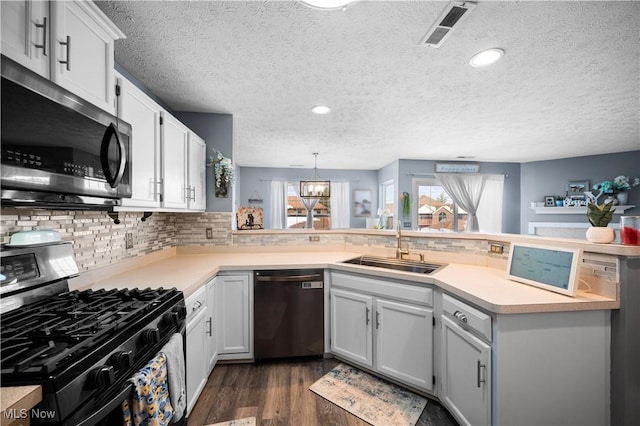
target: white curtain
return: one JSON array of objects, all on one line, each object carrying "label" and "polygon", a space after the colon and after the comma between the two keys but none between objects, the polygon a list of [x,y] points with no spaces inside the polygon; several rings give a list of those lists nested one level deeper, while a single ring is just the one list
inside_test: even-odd
[{"label": "white curtain", "polygon": [[458,206],[467,212],[468,216],[466,227],[466,232],[479,232],[479,225],[477,215],[477,210],[482,197],[486,181],[486,176],[477,174],[462,174],[436,173],[435,176],[437,181]]},{"label": "white curtain", "polygon": [[331,182],[330,212],[331,218],[331,229],[346,228],[350,228],[350,205],[349,201],[350,195],[350,184],[347,182]]},{"label": "white curtain", "polygon": [[287,189],[288,185],[286,181],[274,181],[271,182],[271,204],[270,208],[271,218],[271,229],[287,229]]},{"label": "white curtain", "polygon": [[503,198],[504,184],[504,175],[486,175],[486,180],[483,195],[477,210],[477,214],[479,225],[479,231],[486,233],[502,233],[502,227]]},{"label": "white curtain", "polygon": [[[300,198],[303,205],[307,210],[305,229],[313,229],[313,211],[315,207],[318,202],[318,199]],[[298,186],[295,185],[293,186],[298,197],[300,197],[300,190]]]}]

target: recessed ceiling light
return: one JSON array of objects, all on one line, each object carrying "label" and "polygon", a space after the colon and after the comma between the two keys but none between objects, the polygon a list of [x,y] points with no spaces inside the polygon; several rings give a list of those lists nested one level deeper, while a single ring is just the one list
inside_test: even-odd
[{"label": "recessed ceiling light", "polygon": [[480,52],[473,56],[469,62],[472,67],[483,67],[488,66],[496,62],[501,59],[505,52],[501,49],[497,48],[492,48]]},{"label": "recessed ceiling light", "polygon": [[328,114],[331,110],[332,109],[327,106],[322,105],[319,105],[315,106],[310,110],[314,113],[320,115]]},{"label": "recessed ceiling light", "polygon": [[302,0],[301,2],[307,6],[315,9],[326,10],[346,10],[346,6],[354,0]]}]

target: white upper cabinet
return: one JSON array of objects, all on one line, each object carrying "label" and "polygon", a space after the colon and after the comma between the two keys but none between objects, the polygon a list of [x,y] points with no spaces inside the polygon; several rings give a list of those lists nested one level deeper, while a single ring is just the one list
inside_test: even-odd
[{"label": "white upper cabinet", "polygon": [[45,1],[1,1],[0,5],[1,13],[1,36],[2,40],[1,47],[3,54],[46,78],[50,76],[51,41],[50,30],[49,3]]},{"label": "white upper cabinet", "polygon": [[97,7],[92,1],[16,1],[2,2],[2,53],[28,68],[110,113],[115,114],[114,73],[114,40],[126,37]]},{"label": "white upper cabinet", "polygon": [[187,149],[189,129],[185,126],[173,116],[163,111],[161,114],[162,118],[161,133],[162,157],[162,175],[163,197],[161,204],[163,208],[174,209],[187,209],[188,203],[189,192],[187,177]]},{"label": "white upper cabinet", "polygon": [[114,62],[114,40],[125,37],[103,14],[92,2],[80,1],[61,1],[51,2],[52,28],[52,50],[56,59],[52,64],[51,71],[51,79],[61,86],[107,111],[114,113],[114,88],[113,84]]},{"label": "white upper cabinet", "polygon": [[132,140],[130,153],[131,157],[132,187],[132,197],[121,200],[124,207],[136,207],[159,208],[161,195],[160,174],[160,117],[161,107],[147,95],[123,77],[118,74],[117,84],[121,92],[117,98],[118,117],[132,125]]},{"label": "white upper cabinet", "polygon": [[206,157],[206,146],[204,140],[192,132],[189,132],[188,141],[188,209],[190,210],[204,211],[206,206],[206,183],[205,179]]}]

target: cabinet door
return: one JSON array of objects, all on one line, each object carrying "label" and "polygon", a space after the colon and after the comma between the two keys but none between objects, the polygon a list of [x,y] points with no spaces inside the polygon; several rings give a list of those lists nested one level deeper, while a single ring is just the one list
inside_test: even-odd
[{"label": "cabinet door", "polygon": [[180,122],[177,119],[163,111],[162,115],[161,138],[163,189],[162,207],[183,209],[187,209],[187,153],[188,129]]},{"label": "cabinet door", "polygon": [[131,175],[132,194],[131,198],[122,200],[123,206],[140,207],[160,207],[160,117],[161,107],[148,96],[124,78],[120,76],[117,80],[120,90],[118,98],[118,117],[132,125],[131,162]]},{"label": "cabinet door", "polygon": [[470,425],[487,425],[491,423],[491,347],[466,331],[446,317],[442,315],[442,392],[440,398],[443,403],[461,424]]},{"label": "cabinet door", "polygon": [[216,297],[215,292],[217,277],[208,283],[206,288],[207,296],[207,318],[205,322],[205,335],[207,344],[208,366],[208,374],[212,371],[218,359],[218,350],[216,338],[216,334],[215,301]]},{"label": "cabinet door", "polygon": [[205,322],[207,314],[207,309],[204,305],[197,314],[188,321],[186,333],[186,378],[187,400],[187,415],[190,413],[207,381],[208,376],[206,368],[207,364],[206,354],[205,327]]},{"label": "cabinet door", "polygon": [[373,366],[372,325],[373,310],[372,309],[373,301],[372,297],[337,289],[331,289],[330,294],[331,316],[331,351],[336,354],[358,363],[371,367]]},{"label": "cabinet door", "polygon": [[422,389],[433,390],[433,312],[429,309],[417,306],[377,299],[375,306],[375,315],[374,322],[376,330],[376,370]]},{"label": "cabinet door", "polygon": [[50,5],[51,9],[52,38],[51,43],[52,48],[51,77],[52,81],[110,113],[115,113],[114,98],[114,36],[106,28],[102,19],[102,12],[91,2],[69,1],[51,1]]},{"label": "cabinet door", "polygon": [[189,190],[188,203],[188,209],[195,210],[204,211],[206,204],[205,176],[206,160],[206,148],[204,140],[192,132],[189,132],[188,159],[188,186]]},{"label": "cabinet door", "polygon": [[1,27],[1,48],[3,54],[44,77],[49,79],[50,71],[49,65],[50,49],[50,32],[49,5],[47,1],[36,1],[25,0],[21,1],[0,1]]},{"label": "cabinet door", "polygon": [[248,275],[241,275],[237,276],[218,276],[215,288],[217,328],[218,354],[251,354],[251,342],[252,300]]}]

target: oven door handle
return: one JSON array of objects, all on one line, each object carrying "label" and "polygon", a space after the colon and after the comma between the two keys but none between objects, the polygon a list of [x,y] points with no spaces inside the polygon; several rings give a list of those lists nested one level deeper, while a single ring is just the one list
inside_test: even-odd
[{"label": "oven door handle", "polygon": [[74,424],[80,426],[91,426],[97,424],[99,421],[104,419],[107,415],[124,401],[133,391],[134,383],[128,382],[127,386],[124,388],[115,396],[108,402],[104,405],[97,411],[93,413],[89,416]]}]

